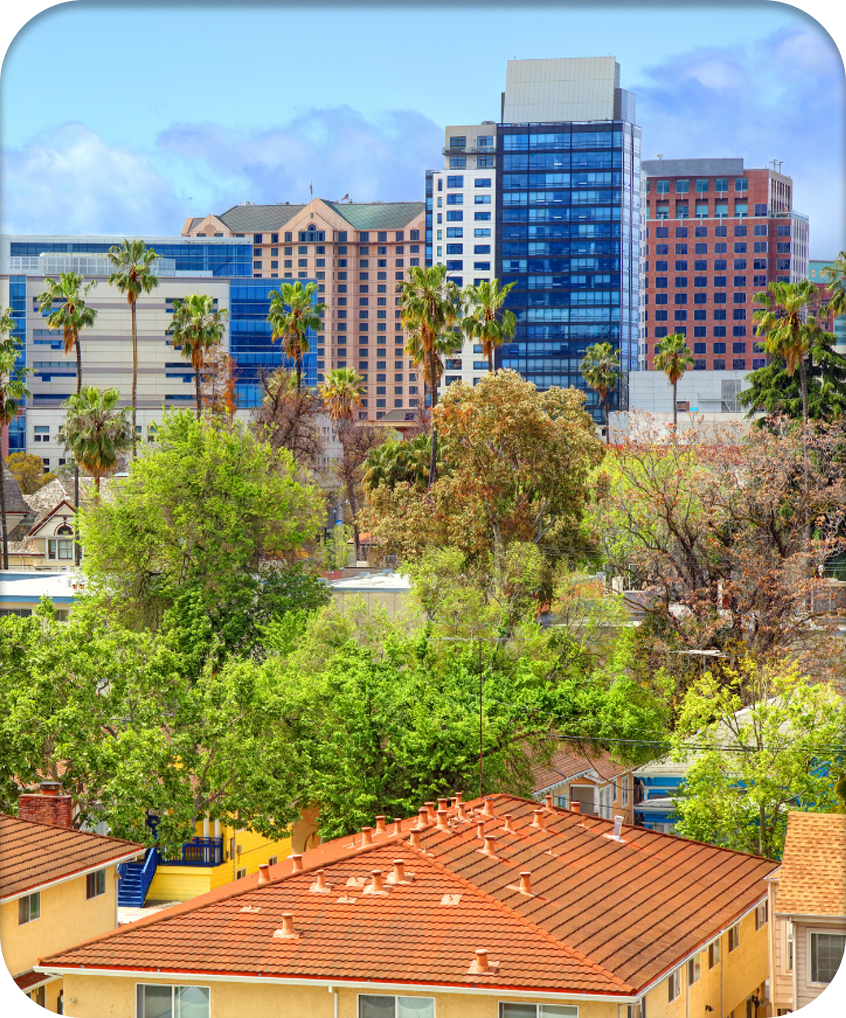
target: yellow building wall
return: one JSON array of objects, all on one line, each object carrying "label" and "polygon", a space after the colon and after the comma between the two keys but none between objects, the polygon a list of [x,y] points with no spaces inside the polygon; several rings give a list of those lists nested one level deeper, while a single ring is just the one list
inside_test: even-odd
[{"label": "yellow building wall", "polygon": [[[224,982],[203,983],[202,979],[176,980],[171,978],[103,977],[71,974],[65,977],[65,1014],[77,1018],[135,1018],[135,988],[138,982],[170,984],[206,985],[210,987],[210,1018],[235,1018],[244,1013],[259,1015],[264,1018],[334,1018],[334,996],[324,987]],[[435,997],[436,1018],[497,1018],[499,1001],[530,1001],[536,998],[514,998],[505,993],[501,995],[481,996],[470,993],[416,993],[408,990],[403,996]],[[536,1002],[579,1005],[579,1018],[617,1018],[618,1006],[616,1002],[565,1000],[555,1000],[538,996]],[[376,993],[380,991],[351,989],[340,987],[338,991],[338,1018],[357,1018],[357,999],[360,992]]]},{"label": "yellow building wall", "polygon": [[700,952],[700,978],[689,986],[687,982],[687,963],[682,968],[682,992],[673,1002],[668,1001],[668,983],[666,979],[647,995],[647,1015],[652,1018],[683,1018],[687,1015],[706,1015],[706,1004],[711,1008],[714,1018],[728,1018],[734,1010],[745,1016],[745,1002],[752,993],[761,996],[759,990],[768,975],[768,924],[755,930],[755,915],[753,911],[741,921],[739,946],[730,953],[728,949],[728,933],[721,935],[721,962],[708,970],[708,949]]},{"label": "yellow building wall", "polygon": [[[260,864],[266,863],[275,856],[278,862],[288,857],[292,850],[292,836],[273,841],[253,832],[226,826],[221,828],[225,862],[213,867],[177,865],[158,865],[147,895],[147,901],[183,901],[215,889],[236,879],[237,871],[246,869],[246,876],[256,873]],[[196,837],[203,837],[203,824],[201,820],[196,827]],[[235,837],[236,851],[234,858],[230,853],[232,837]],[[295,824],[295,832],[302,822]]]},{"label": "yellow building wall", "polygon": [[[20,926],[18,920],[18,899],[0,905],[0,946],[5,964],[13,977],[30,970],[42,958],[114,929],[116,917],[116,866],[107,867],[105,893],[90,900],[86,898],[86,880],[84,876],[41,890],[41,918]],[[64,986],[62,980],[55,980],[45,987],[46,1010],[56,1013],[58,995]]]}]

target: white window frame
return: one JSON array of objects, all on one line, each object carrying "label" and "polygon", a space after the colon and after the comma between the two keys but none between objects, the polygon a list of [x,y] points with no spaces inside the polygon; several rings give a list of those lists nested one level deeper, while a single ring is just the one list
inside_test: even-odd
[{"label": "white window frame", "polygon": [[728,929],[728,949],[729,953],[732,953],[739,948],[740,940],[740,924],[738,921]]},{"label": "white window frame", "polygon": [[209,1016],[212,1012],[211,987],[207,985],[176,983],[178,984],[137,982],[135,985],[135,1012],[136,1018],[144,1018],[144,1007],[139,1008],[139,988],[147,986],[162,987],[166,986],[170,988],[171,992],[171,1014],[175,1016],[175,990],[193,988],[204,990],[208,992],[209,1008]]},{"label": "white window frame", "polygon": [[544,1018],[542,1009],[549,1007],[568,1008],[572,1010],[572,1015],[568,1015],[567,1018],[578,1018],[579,1010],[579,1006],[574,1004],[553,1004],[540,1002],[522,1001],[498,1001],[497,1018],[504,1018],[504,1008],[511,1005],[523,1007],[530,1006],[534,1006],[535,1010],[536,1018]]},{"label": "white window frame", "polygon": [[[20,902],[26,901],[28,918],[23,922],[20,921],[21,917],[21,904],[19,904],[18,921],[18,926],[27,925],[40,919],[41,917],[41,911],[40,892],[38,891],[22,896]],[[37,906],[37,914],[33,915],[32,903],[34,898]]]},{"label": "white window frame", "polygon": [[[815,981],[812,979],[813,967],[813,938],[815,935],[834,936],[844,936],[844,931],[824,928],[816,928],[806,930],[807,944],[807,985],[814,987],[825,987],[830,985],[830,982],[825,982]],[[843,956],[846,958],[846,951]],[[841,959],[841,967],[843,963]]]},{"label": "white window frame", "polygon": [[[93,900],[104,895],[106,891],[106,868],[101,868],[86,875],[86,900]],[[88,894],[88,885],[90,879],[94,886],[94,894]]]},{"label": "white window frame", "polygon": [[784,930],[785,958],[785,969],[788,973],[793,971],[795,962],[795,929],[793,923],[789,920],[785,922]]},{"label": "white window frame", "polygon": [[681,969],[678,968],[668,974],[668,1003],[674,1002],[680,997],[682,990]]},{"label": "white window frame", "polygon": [[687,963],[687,980],[688,986],[694,985],[701,977],[701,954],[697,953],[694,957],[690,958]]},{"label": "white window frame", "polygon": [[361,999],[364,997],[372,997],[389,998],[394,1001],[394,1018],[396,1018],[397,1002],[400,998],[431,1001],[432,1005],[432,1017],[436,1018],[436,1000],[434,997],[416,996],[405,994],[358,993],[356,1003],[356,1018],[359,1018],[361,1011]]},{"label": "white window frame", "polygon": [[[721,939],[719,936],[707,946],[708,954],[709,971],[721,964],[722,957],[721,944]],[[712,963],[712,956],[716,956]]]},{"label": "white window frame", "polygon": [[621,779],[622,797],[622,807],[628,807],[630,798],[629,779],[629,775],[623,775]]},{"label": "white window frame", "polygon": [[765,900],[756,907],[755,913],[756,931],[759,930],[769,922],[769,904],[768,900]]}]

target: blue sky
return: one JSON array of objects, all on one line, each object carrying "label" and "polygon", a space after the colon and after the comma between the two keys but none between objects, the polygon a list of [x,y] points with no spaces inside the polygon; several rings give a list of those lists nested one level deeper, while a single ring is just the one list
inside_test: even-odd
[{"label": "blue sky", "polygon": [[179,233],[186,216],[224,210],[239,202],[307,201],[310,180],[317,195],[336,200],[349,191],[355,201],[420,199],[424,169],[440,166],[443,125],[497,119],[507,58],[612,55],[621,63],[623,86],[636,92],[646,157],[743,156],[747,166],[762,166],[775,157],[795,179],[796,206],[811,215],[812,257],[828,257],[846,246],[844,71],[837,47],[813,19],[790,5],[761,0],[740,5],[573,4],[377,6],[253,4],[113,5],[77,0],[48,9],[29,22],[12,43],[0,74],[0,140],[3,150],[2,230],[27,233]]}]

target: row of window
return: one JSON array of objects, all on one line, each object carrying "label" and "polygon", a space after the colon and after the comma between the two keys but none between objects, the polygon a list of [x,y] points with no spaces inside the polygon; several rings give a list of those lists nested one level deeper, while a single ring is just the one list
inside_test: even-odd
[{"label": "row of window", "polygon": [[[297,241],[306,242],[325,243],[325,231],[317,230],[315,226],[310,226],[306,231],[298,231]],[[370,236],[371,232],[375,233],[375,243],[388,243],[388,231],[359,231],[358,236],[359,243],[370,243]],[[268,243],[279,244],[279,233],[253,233],[253,244],[259,244]],[[339,231],[335,239],[339,244],[348,243],[348,231]],[[420,241],[420,229],[408,230],[410,242]],[[393,231],[395,243],[402,243],[405,239],[405,230]],[[284,232],[284,243],[293,243],[293,231]],[[235,236],[244,236],[242,233]]]},{"label": "row of window", "polygon": [[[710,184],[709,178],[697,178],[694,184],[695,193],[708,193]],[[718,193],[729,191],[729,178],[715,178],[714,183],[714,191]],[[690,179],[676,179],[675,193],[688,193],[690,189]],[[670,180],[657,179],[655,190],[657,194],[665,194],[670,192]],[[748,191],[748,178],[734,178],[734,191],[740,193]],[[648,194],[651,189],[652,181],[650,177],[645,185]]]},{"label": "row of window", "polygon": [[[707,202],[695,202],[695,218],[699,219],[728,218],[728,203],[715,202],[713,214],[709,214]],[[670,208],[668,202],[658,202],[650,218],[657,221],[670,219]],[[676,202],[674,218],[683,220],[690,218],[688,202]],[[770,215],[770,211],[766,203],[754,203],[753,214],[756,218],[766,217]],[[734,216],[741,218],[748,217],[748,203],[736,201],[734,207]]]},{"label": "row of window", "polygon": [[[655,238],[662,239],[669,238],[669,227],[646,227],[646,234],[647,240],[650,236],[650,229],[654,229]],[[693,229],[695,238],[708,238],[710,226],[706,225],[695,225]],[[776,236],[781,237],[791,237],[791,224],[776,224]],[[753,236],[769,236],[769,224],[753,224]],[[676,239],[689,237],[690,226],[675,226],[674,235]],[[748,224],[734,224],[733,236],[748,236]],[[713,227],[715,237],[728,237],[728,226],[719,224]]]}]

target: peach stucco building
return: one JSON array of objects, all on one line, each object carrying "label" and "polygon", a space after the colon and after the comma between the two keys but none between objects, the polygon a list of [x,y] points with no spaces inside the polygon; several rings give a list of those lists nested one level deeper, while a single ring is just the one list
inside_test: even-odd
[{"label": "peach stucco building", "polygon": [[388,417],[410,420],[423,404],[423,380],[405,353],[406,334],[401,325],[397,289],[409,266],[425,265],[424,210],[423,202],[373,203],[339,203],[316,198],[306,204],[238,205],[221,214],[187,218],[181,235],[193,237],[244,237],[253,239],[253,276],[283,281],[316,280],[319,300],[326,304],[325,335],[317,350],[317,382],[332,368],[353,368],[363,376],[368,387],[362,416],[374,421]]}]

